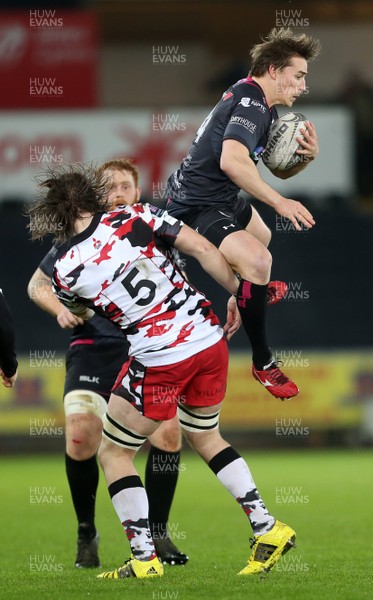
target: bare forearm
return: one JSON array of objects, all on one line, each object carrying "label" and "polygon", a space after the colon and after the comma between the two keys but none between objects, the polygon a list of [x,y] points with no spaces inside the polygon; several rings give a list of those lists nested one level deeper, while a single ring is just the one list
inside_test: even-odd
[{"label": "bare forearm", "polygon": [[62,304],[53,291],[50,278],[39,268],[38,268],[33,275],[28,285],[28,294],[31,300],[40,308],[56,318],[60,327],[64,329],[71,329],[76,326],[83,324],[83,319],[90,318],[92,314],[81,316],[75,316]]},{"label": "bare forearm", "polygon": [[255,165],[248,155],[246,157],[238,157],[230,160],[228,164],[222,166],[225,173],[237,186],[253,197],[276,209],[277,205],[283,197],[277,192],[261,178]]},{"label": "bare forearm", "polygon": [[236,294],[238,286],[238,281],[231,268],[221,253],[215,247],[211,245],[213,247],[207,251],[196,254],[195,257],[199,262],[204,270],[210,275],[223,287],[231,294]]},{"label": "bare forearm", "polygon": [[205,238],[188,226],[184,224],[179,233],[175,241],[174,247],[178,250],[196,259],[208,274],[212,276],[218,283],[231,293],[235,293],[238,285],[237,280],[231,268],[219,250]]},{"label": "bare forearm", "polygon": [[38,307],[52,315],[53,317],[57,317],[60,311],[61,311],[62,305],[55,295],[52,290],[51,284],[45,281],[38,279],[31,279],[28,288],[28,294],[30,298]]}]

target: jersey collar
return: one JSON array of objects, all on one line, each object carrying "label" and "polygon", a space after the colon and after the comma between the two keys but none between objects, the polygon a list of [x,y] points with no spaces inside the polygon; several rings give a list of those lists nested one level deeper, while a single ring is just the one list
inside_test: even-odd
[{"label": "jersey collar", "polygon": [[82,233],[77,234],[70,239],[69,244],[69,248],[89,238],[93,234],[97,227],[104,213],[100,212],[94,215],[91,222],[88,227],[81,232]]}]

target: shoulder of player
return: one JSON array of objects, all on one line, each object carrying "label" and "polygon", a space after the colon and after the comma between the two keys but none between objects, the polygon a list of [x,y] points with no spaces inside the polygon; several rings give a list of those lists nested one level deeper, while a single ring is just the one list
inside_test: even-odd
[{"label": "shoulder of player", "polygon": [[48,254],[49,254],[52,259],[55,265],[57,261],[61,261],[67,254],[69,249],[69,245],[68,242],[64,242],[66,243],[60,243],[53,245]]},{"label": "shoulder of player", "polygon": [[163,209],[158,206],[154,205],[150,203],[147,203],[142,205],[147,212],[154,216],[161,217],[165,214],[165,209]]},{"label": "shoulder of player", "polygon": [[59,257],[66,251],[68,247],[68,243],[66,242],[57,242],[51,247],[47,254],[48,255],[55,260],[57,258],[55,257]]},{"label": "shoulder of player", "polygon": [[260,88],[248,78],[238,81],[232,88],[234,96],[234,104],[243,106],[245,108],[255,108],[259,113],[264,114],[271,112]]}]

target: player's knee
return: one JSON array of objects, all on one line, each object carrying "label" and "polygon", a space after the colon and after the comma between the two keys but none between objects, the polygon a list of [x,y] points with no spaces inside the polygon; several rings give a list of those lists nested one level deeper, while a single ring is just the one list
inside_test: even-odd
[{"label": "player's knee", "polygon": [[96,453],[97,449],[97,445],[93,444],[83,436],[78,435],[67,441],[66,447],[66,451],[69,456],[75,460],[81,461],[83,460],[87,460]]},{"label": "player's knee", "polygon": [[181,448],[181,434],[176,437],[171,437],[167,438],[163,443],[163,449],[168,452],[179,452]]},{"label": "player's knee", "polygon": [[102,427],[101,420],[92,415],[76,414],[78,415],[70,415],[66,420],[66,451],[74,460],[85,460],[89,458],[97,452],[101,437]]},{"label": "player's knee", "polygon": [[88,432],[84,431],[77,431],[67,438],[66,449],[67,453],[72,458],[76,460],[86,460],[92,456],[97,452],[99,444],[100,438],[100,434],[96,436],[90,436]]},{"label": "player's knee", "polygon": [[269,276],[272,264],[272,257],[270,252],[264,247],[253,259],[254,268],[260,276]]},{"label": "player's knee", "polygon": [[248,280],[253,280],[257,283],[262,284],[268,283],[270,275],[272,264],[272,256],[270,252],[263,246],[263,248],[250,257],[250,264],[244,264],[240,271],[241,277]]},{"label": "player's knee", "polygon": [[182,442],[181,433],[181,429],[179,424],[177,420],[175,421],[165,421],[149,438],[150,443],[154,446],[164,451],[169,452],[178,452],[181,448]]},{"label": "player's knee", "polygon": [[181,448],[181,437],[180,435],[177,439],[169,437],[161,439],[156,442],[151,441],[152,445],[153,445],[162,450],[166,452],[179,452]]}]

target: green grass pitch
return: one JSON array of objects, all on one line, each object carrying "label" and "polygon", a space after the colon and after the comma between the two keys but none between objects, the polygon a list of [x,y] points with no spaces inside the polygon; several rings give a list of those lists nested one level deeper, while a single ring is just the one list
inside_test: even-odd
[{"label": "green grass pitch", "polygon": [[[369,451],[294,451],[288,452],[251,452],[245,454],[261,494],[270,511],[297,531],[297,548],[288,553],[267,577],[239,577],[235,574],[244,566],[250,552],[248,540],[251,534],[244,513],[199,458],[187,452],[182,454],[179,482],[170,521],[174,541],[191,559],[185,567],[167,567],[164,578],[152,580],[98,580],[94,577],[100,570],[78,570],[74,568],[76,525],[64,471],[63,456],[2,457],[0,462],[2,534],[0,548],[0,597],[4,599],[77,600],[86,599],[187,600],[212,599],[339,600],[372,598],[372,504],[373,480],[372,457]],[[119,566],[129,554],[128,544],[112,506],[101,473],[97,502],[97,525],[101,535],[100,556],[104,570]],[[144,452],[136,461],[141,475],[144,468]]]}]

